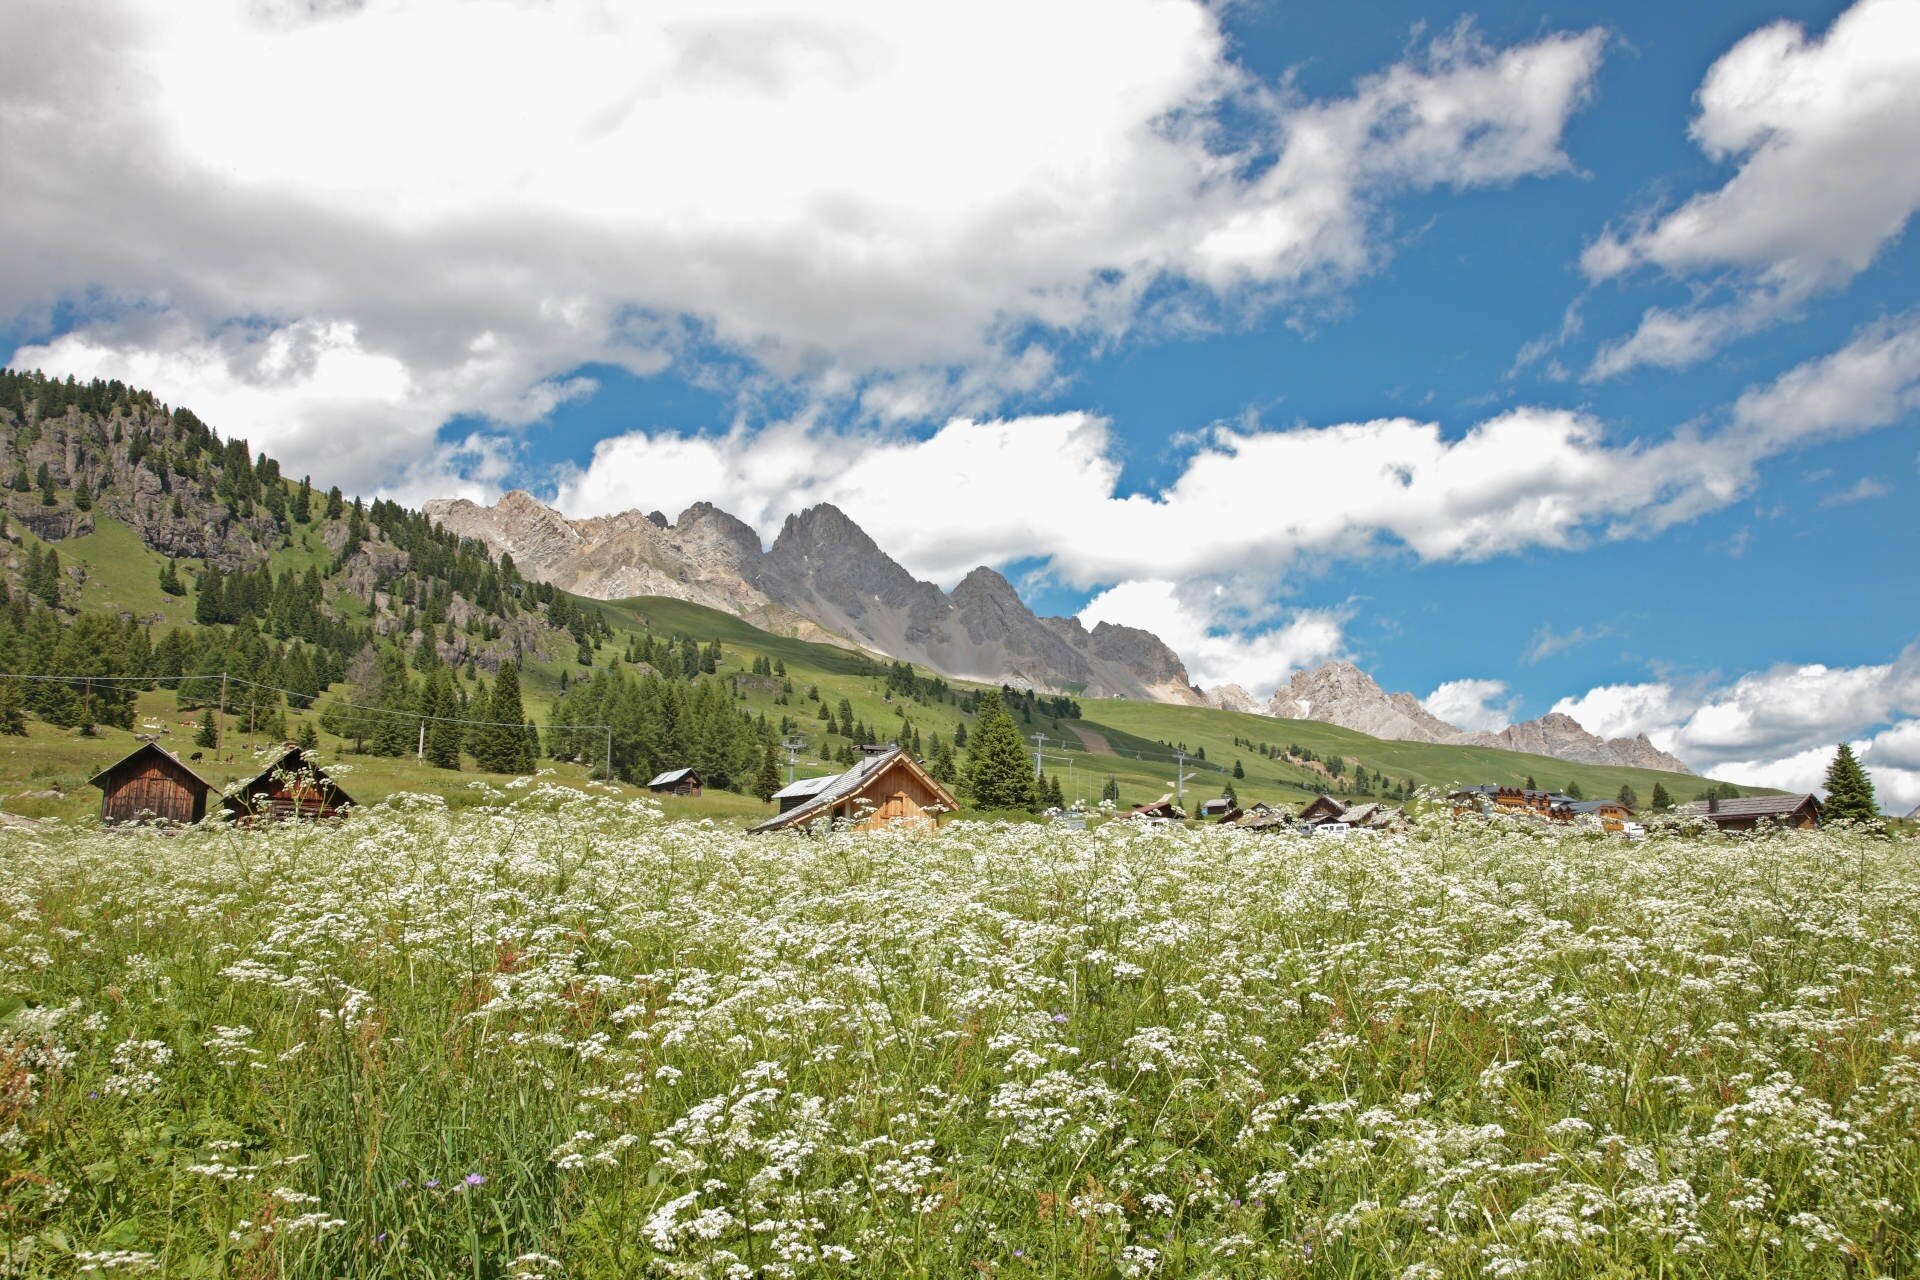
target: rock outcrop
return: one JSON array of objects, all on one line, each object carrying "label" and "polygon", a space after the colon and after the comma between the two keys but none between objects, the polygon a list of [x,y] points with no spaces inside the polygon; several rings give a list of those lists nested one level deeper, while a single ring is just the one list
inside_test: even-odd
[{"label": "rock outcrop", "polygon": [[[1564,713],[1552,713],[1534,720],[1516,723],[1496,733],[1463,731],[1429,712],[1410,692],[1387,693],[1368,675],[1348,661],[1335,661],[1295,675],[1289,684],[1278,689],[1263,710],[1270,716],[1334,723],[1378,738],[1494,748],[1545,756],[1580,763],[1633,767],[1687,773],[1692,771],[1676,757],[1657,748],[1644,734],[1631,738],[1600,739]],[[1243,699],[1245,691],[1232,686],[1215,693],[1215,705],[1230,706],[1226,695]]]},{"label": "rock outcrop", "polygon": [[431,500],[425,510],[435,522],[511,555],[522,573],[594,599],[663,594],[727,612],[768,630],[814,638],[836,635],[883,655],[920,663],[951,676],[1101,697],[1120,696],[1189,703],[1201,701],[1176,653],[1146,631],[1102,623],[1089,632],[1074,619],[1037,618],[1003,576],[985,567],[974,570],[949,593],[915,578],[840,509],[824,503],[790,516],[764,552],[753,528],[709,503],[696,503],[671,523],[637,512],[571,521],[524,493],[514,491],[490,508],[464,500]]}]

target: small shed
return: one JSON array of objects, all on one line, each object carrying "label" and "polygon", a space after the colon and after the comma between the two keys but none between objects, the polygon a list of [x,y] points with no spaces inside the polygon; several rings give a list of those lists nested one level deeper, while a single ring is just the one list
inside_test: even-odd
[{"label": "small shed", "polygon": [[1153,819],[1174,820],[1183,816],[1175,801],[1175,797],[1170,793],[1149,804],[1135,805],[1124,817],[1128,819],[1137,819],[1142,820]]},{"label": "small shed", "polygon": [[937,825],[938,814],[958,809],[958,800],[901,747],[892,746],[865,757],[844,773],[825,779],[807,779],[806,784],[821,784],[809,796],[789,795],[803,784],[797,783],[777,794],[783,809],[774,817],[751,828],[754,834],[794,829],[822,819],[852,821],[860,830],[875,831],[903,821]]},{"label": "small shed", "polygon": [[103,791],[101,818],[103,824],[114,825],[155,819],[180,823],[194,823],[204,819],[214,787],[174,755],[150,740],[89,780]]},{"label": "small shed", "polygon": [[230,790],[222,803],[233,818],[274,820],[333,818],[355,802],[299,745],[288,743],[277,758],[253,779]]},{"label": "small shed", "polygon": [[649,781],[648,788],[650,792],[682,796],[699,796],[702,791],[702,779],[694,768],[681,768],[661,773]]},{"label": "small shed", "polygon": [[1232,821],[1241,816],[1242,812],[1234,801],[1222,796],[1205,801],[1200,805],[1197,816],[1204,820],[1209,819],[1225,822]]}]

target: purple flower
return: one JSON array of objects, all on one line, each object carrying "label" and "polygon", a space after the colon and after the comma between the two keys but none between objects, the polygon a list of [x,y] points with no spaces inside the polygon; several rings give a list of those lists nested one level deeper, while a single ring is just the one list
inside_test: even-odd
[{"label": "purple flower", "polygon": [[1063,1013],[1057,1013],[1053,1015],[1052,1021],[1057,1024],[1060,1023],[1066,1023],[1069,1019],[1067,1014]]},{"label": "purple flower", "polygon": [[381,1232],[376,1237],[376,1244],[383,1244],[387,1238],[387,1232]]},{"label": "purple flower", "polygon": [[469,1187],[478,1187],[484,1185],[487,1180],[484,1175],[478,1173],[470,1172],[464,1179],[465,1185]]},{"label": "purple flower", "polygon": [[439,1179],[429,1179],[423,1184],[429,1189],[437,1189],[440,1185]]}]

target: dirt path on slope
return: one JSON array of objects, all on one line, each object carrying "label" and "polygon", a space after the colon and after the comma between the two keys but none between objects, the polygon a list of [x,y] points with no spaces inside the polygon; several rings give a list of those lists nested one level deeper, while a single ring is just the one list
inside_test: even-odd
[{"label": "dirt path on slope", "polygon": [[1091,754],[1112,756],[1117,754],[1105,738],[1092,730],[1075,725],[1069,724],[1067,726],[1079,739],[1085,750]]}]

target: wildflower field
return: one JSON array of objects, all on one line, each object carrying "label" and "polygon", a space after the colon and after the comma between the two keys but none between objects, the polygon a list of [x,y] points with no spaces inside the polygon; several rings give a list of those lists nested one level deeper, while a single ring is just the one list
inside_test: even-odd
[{"label": "wildflower field", "polygon": [[1920,1245],[1920,873],[1914,842],[1833,833],[1622,840],[1430,819],[1403,836],[1333,840],[1114,824],[1086,832],[958,822],[937,836],[752,837],[714,824],[663,821],[650,805],[534,786],[455,813],[431,798],[399,798],[328,829],[5,832],[0,842],[0,1274],[285,1277],[726,1276],[1861,1276],[1911,1274]]}]

